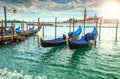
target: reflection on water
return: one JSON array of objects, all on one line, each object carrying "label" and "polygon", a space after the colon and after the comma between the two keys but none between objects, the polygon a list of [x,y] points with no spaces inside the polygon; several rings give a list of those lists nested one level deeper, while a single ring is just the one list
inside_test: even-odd
[{"label": "reflection on water", "polygon": [[[85,58],[84,57],[85,53],[90,53],[88,51],[92,49],[92,46],[89,46],[85,48],[82,48],[74,50],[73,54],[72,55],[70,60],[69,61],[69,66],[72,67],[76,67],[83,59],[85,62]],[[82,59],[82,60],[81,61],[81,59]]]},{"label": "reflection on water", "polygon": [[54,58],[54,55],[58,53],[67,46],[65,45],[60,46],[50,47],[52,48],[47,51],[42,55],[40,60],[45,63],[49,63],[49,59],[50,61],[53,56]]}]

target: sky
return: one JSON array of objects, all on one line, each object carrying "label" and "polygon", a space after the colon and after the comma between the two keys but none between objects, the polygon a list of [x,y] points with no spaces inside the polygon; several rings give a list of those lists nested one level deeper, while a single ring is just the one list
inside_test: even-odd
[{"label": "sky", "polygon": [[[75,17],[76,19],[83,19],[84,10],[86,8],[87,9],[87,17],[89,17],[89,16],[94,16],[96,14],[97,16],[99,16],[99,17],[105,17],[108,18],[108,17],[111,17],[111,15],[113,16],[113,15],[118,15],[120,13],[120,11],[117,10],[120,8],[120,6],[116,6],[116,5],[120,5],[118,3],[120,3],[120,0],[0,0],[0,19],[4,19],[4,9],[3,9],[3,6],[6,6],[7,9],[7,20],[13,20],[13,19],[16,19],[17,20],[33,21],[33,20],[37,20],[37,18],[40,18],[41,21],[49,21],[49,22],[54,21],[55,18],[56,16],[58,18],[58,21],[63,21],[73,17],[72,18]],[[8,9],[13,8],[13,7],[17,9],[17,13],[12,13],[12,11],[9,11]],[[113,6],[114,8],[110,8],[110,6]],[[117,7],[118,9],[114,10]],[[119,12],[116,12],[116,10]],[[106,5],[108,5],[107,7]],[[114,17],[112,17],[113,19]],[[119,16],[118,18],[120,18]],[[114,14],[117,13],[117,14]]]}]

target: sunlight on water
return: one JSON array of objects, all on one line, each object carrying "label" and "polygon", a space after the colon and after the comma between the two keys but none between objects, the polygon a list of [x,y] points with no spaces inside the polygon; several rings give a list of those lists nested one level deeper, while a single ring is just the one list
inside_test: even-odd
[{"label": "sunlight on water", "polygon": [[44,76],[40,76],[28,75],[24,74],[23,72],[19,73],[16,71],[11,72],[9,71],[5,68],[6,69],[0,69],[0,79],[48,79],[48,78]]}]

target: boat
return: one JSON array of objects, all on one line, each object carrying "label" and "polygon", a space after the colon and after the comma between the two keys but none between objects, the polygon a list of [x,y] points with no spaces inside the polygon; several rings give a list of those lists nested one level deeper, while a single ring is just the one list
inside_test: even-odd
[{"label": "boat", "polygon": [[[82,29],[80,25],[79,27],[76,31],[72,32],[69,32],[68,35],[69,38],[73,38],[73,35],[75,39],[77,39],[82,31]],[[64,34],[63,33],[63,38],[67,39],[66,38],[66,35]]]},{"label": "boat", "polygon": [[[35,27],[31,27],[31,28],[28,29],[30,30],[24,30],[22,34],[20,35],[24,36],[28,37],[26,36],[31,36],[35,35],[38,31],[39,28],[35,29],[33,28]],[[40,29],[42,28],[41,26]],[[20,30],[19,29],[19,31],[20,31]]]},{"label": "boat", "polygon": [[40,42],[42,47],[49,47],[62,45],[66,44],[66,40],[62,38],[58,38],[50,40],[44,40],[41,38],[40,37],[41,42]]},{"label": "boat", "polygon": [[20,25],[19,27],[15,29],[15,31],[17,35],[21,35],[23,32],[24,31],[20,29]]},{"label": "boat", "polygon": [[[5,27],[3,30],[3,35],[11,35],[13,31],[12,32],[12,27]],[[22,33],[24,31],[20,30],[20,27],[19,27],[15,29],[15,33],[18,35]],[[0,30],[0,35],[2,35],[2,30]]]},{"label": "boat", "polygon": [[14,30],[19,30],[20,29],[20,25],[19,27]]},{"label": "boat", "polygon": [[6,35],[11,35],[12,31],[12,28],[5,28],[3,34]]},{"label": "boat", "polygon": [[[42,47],[49,47],[62,45],[66,44],[66,37],[60,37],[50,40],[43,40],[40,36],[40,42]],[[81,35],[79,34],[82,32],[82,28],[80,26],[76,31],[71,34],[75,34],[73,35],[76,36]],[[72,35],[70,35],[71,33],[70,31],[68,34],[69,39]],[[79,35],[77,35],[77,34],[78,34]]]},{"label": "boat", "polygon": [[19,29],[18,28],[13,31],[13,28],[11,27],[4,27],[3,30],[0,31],[0,44],[10,44],[17,41],[21,41],[25,39],[23,36],[20,36],[15,33],[17,29],[18,31]]},{"label": "boat", "polygon": [[35,28],[33,27],[28,30],[24,31],[24,33],[28,33],[27,36],[33,36],[34,35],[39,31],[37,30],[42,28],[40,25],[40,28],[33,29]]},{"label": "boat", "polygon": [[28,30],[24,31],[25,34],[27,34],[27,36],[33,36],[35,34],[34,29],[34,27],[33,27]]},{"label": "boat", "polygon": [[84,34],[86,35],[82,35],[80,40],[74,40],[68,39],[68,45],[70,49],[76,49],[84,47],[91,45],[91,43],[92,43],[96,40],[98,33],[96,28],[94,27],[92,31],[89,33]]},{"label": "boat", "polygon": [[3,30],[0,28],[0,36],[5,35],[10,35],[12,32],[12,28],[8,27],[4,27]]}]

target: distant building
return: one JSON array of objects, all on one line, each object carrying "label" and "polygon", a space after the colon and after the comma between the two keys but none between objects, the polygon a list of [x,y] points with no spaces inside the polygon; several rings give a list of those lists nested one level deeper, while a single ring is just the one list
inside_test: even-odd
[{"label": "distant building", "polygon": [[[86,22],[89,23],[95,23],[96,21],[97,20],[101,17],[97,17],[96,13],[95,16],[91,17],[89,15],[89,18],[86,18]],[[71,18],[65,21],[62,22],[64,23],[69,23],[73,21],[73,19]],[[80,20],[76,19],[74,21],[78,23],[83,23],[84,21],[84,19]]]},{"label": "distant building", "polygon": [[[98,17],[96,14],[93,16],[89,16],[88,19],[87,17],[85,22],[88,23],[95,23],[97,19],[98,21],[99,19],[99,23],[101,18],[103,24],[104,23],[116,23],[117,21],[117,19],[103,19],[102,17]],[[76,19],[75,22],[79,23],[83,23],[84,21],[84,19],[78,20],[80,19]],[[73,20],[71,18],[66,21],[63,22],[65,23],[71,23],[69,22]]]},{"label": "distant building", "polygon": [[[89,18],[86,18],[86,22],[89,23],[95,23],[96,21],[97,20],[101,17],[97,17],[97,15],[93,16],[95,17],[90,17],[89,15]],[[77,20],[78,23],[83,23],[84,21],[84,19],[80,20]]]},{"label": "distant building", "polygon": [[95,23],[97,19],[98,21],[99,17],[97,17],[96,13],[94,17],[90,17],[89,15],[89,18],[87,18],[86,22],[91,23]]},{"label": "distant building", "polygon": [[118,21],[115,19],[103,19],[103,23],[116,23]]}]

